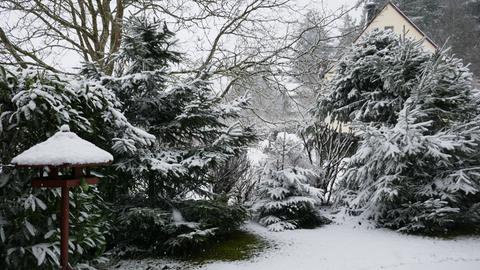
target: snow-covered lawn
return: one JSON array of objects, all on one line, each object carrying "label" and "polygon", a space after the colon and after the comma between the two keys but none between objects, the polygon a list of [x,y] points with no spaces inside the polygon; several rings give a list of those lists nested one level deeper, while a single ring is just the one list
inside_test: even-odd
[{"label": "snow-covered lawn", "polygon": [[[334,224],[311,230],[300,230],[280,232],[270,232],[257,224],[247,224],[246,229],[262,236],[272,241],[274,246],[256,257],[248,261],[232,262],[215,262],[195,267],[187,268],[202,270],[317,270],[368,270],[383,269],[406,270],[480,270],[480,237],[462,237],[451,239],[428,238],[424,237],[403,235],[392,231],[381,229],[372,229],[365,225],[361,226],[350,221],[346,224]],[[122,267],[116,269],[131,269],[135,264],[135,269],[162,269],[164,265],[162,261],[124,262]],[[185,265],[178,269],[186,269]],[[176,264],[171,262],[170,267]]]},{"label": "snow-covered lawn", "polygon": [[235,270],[240,269],[289,270],[293,269],[312,270],[361,270],[387,269],[406,270],[440,270],[444,269],[471,270],[480,270],[480,238],[459,238],[452,240],[437,239],[403,235],[395,232],[381,229],[355,228],[350,225],[329,225],[313,230],[299,230],[276,233],[269,232],[257,225],[251,224],[248,228],[263,236],[278,242],[278,249],[270,250],[250,261],[244,262],[219,262],[206,265],[201,269],[210,270]]}]

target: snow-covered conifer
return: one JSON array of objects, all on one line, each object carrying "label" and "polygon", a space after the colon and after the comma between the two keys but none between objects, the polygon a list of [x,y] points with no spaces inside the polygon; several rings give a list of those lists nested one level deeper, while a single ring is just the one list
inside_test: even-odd
[{"label": "snow-covered conifer", "polygon": [[426,233],[443,232],[465,226],[478,226],[478,201],[480,197],[480,121],[478,91],[473,89],[471,83],[471,73],[456,59],[442,51],[433,56],[422,69],[408,99],[399,113],[393,126],[385,125],[379,128],[364,124],[359,126],[362,141],[358,150],[351,160],[350,167],[342,181],[343,191],[343,201],[352,207],[363,210],[365,215],[375,220],[381,225],[409,232],[421,232]]},{"label": "snow-covered conifer", "polygon": [[314,227],[321,224],[323,220],[318,213],[316,207],[321,201],[323,197],[323,191],[313,187],[309,184],[317,176],[313,170],[300,167],[302,163],[302,155],[303,148],[301,140],[296,135],[283,132],[279,132],[273,141],[266,140],[261,143],[263,150],[269,157],[264,166],[260,176],[260,180],[257,187],[258,197],[253,205],[253,209],[260,224],[266,226],[269,230],[276,231],[280,231],[308,227]]},{"label": "snow-covered conifer", "polygon": [[126,22],[124,39],[116,59],[122,63],[123,68],[117,76],[106,76],[98,72],[94,67],[90,66],[84,71],[93,80],[116,93],[120,101],[122,110],[129,121],[155,137],[155,143],[147,147],[132,147],[133,153],[126,153],[118,158],[117,166],[123,173],[118,176],[131,184],[130,189],[135,186],[137,191],[144,191],[152,200],[172,198],[193,191],[208,189],[209,178],[207,172],[214,166],[222,165],[227,159],[239,154],[244,145],[254,138],[250,128],[241,126],[235,119],[248,103],[248,98],[243,97],[224,104],[216,95],[208,81],[210,74],[199,74],[195,77],[183,78],[174,77],[170,74],[169,65],[181,61],[180,54],[172,50],[173,42],[173,33],[169,31],[164,23],[159,21],[149,21],[146,17],[132,17]]},{"label": "snow-covered conifer", "polygon": [[325,91],[321,91],[315,111],[317,117],[323,119],[330,115],[332,120],[336,120],[344,122],[357,121],[376,123],[384,123],[395,124],[397,112],[401,110],[413,87],[418,83],[417,76],[423,68],[430,55],[421,47],[421,43],[408,39],[401,38],[391,31],[375,30],[350,47],[335,67],[335,77],[327,83]]}]

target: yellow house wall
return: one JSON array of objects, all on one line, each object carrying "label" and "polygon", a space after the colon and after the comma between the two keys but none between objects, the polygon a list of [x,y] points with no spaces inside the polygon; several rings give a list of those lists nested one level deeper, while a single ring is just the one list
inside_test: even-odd
[{"label": "yellow house wall", "polygon": [[[404,35],[404,33],[407,38],[411,38],[415,40],[420,40],[424,38],[424,35],[410,24],[397,10],[389,4],[376,17],[369,25],[364,31],[363,35],[367,34],[375,29],[384,29],[389,26],[393,26],[393,31],[399,35]],[[432,43],[425,39],[423,42],[424,48],[432,53],[436,51],[435,47]]]}]

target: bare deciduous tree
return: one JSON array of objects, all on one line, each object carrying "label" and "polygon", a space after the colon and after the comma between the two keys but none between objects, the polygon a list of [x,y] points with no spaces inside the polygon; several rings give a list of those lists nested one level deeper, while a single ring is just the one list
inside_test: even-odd
[{"label": "bare deciduous tree", "polygon": [[127,1],[121,0],[33,0],[29,1],[19,0],[5,0],[0,3],[0,15],[5,16],[11,16],[13,23],[0,24],[0,41],[3,47],[9,54],[1,58],[2,64],[36,65],[51,70],[57,70],[61,68],[50,61],[55,54],[60,54],[65,51],[73,51],[81,55],[84,61],[93,61],[110,73],[114,69],[109,57],[119,49],[122,30],[122,22]]},{"label": "bare deciduous tree", "polygon": [[308,115],[307,110],[314,105],[315,97],[321,86],[324,78],[322,74],[327,71],[340,56],[340,51],[356,33],[358,29],[351,17],[346,15],[358,6],[355,5],[347,9],[343,8],[336,10],[331,10],[319,7],[302,10],[297,17],[297,21],[288,21],[282,20],[283,25],[287,26],[287,31],[273,38],[269,39],[271,43],[268,47],[275,51],[271,55],[273,61],[265,65],[259,65],[249,68],[234,69],[227,74],[229,81],[229,87],[225,87],[223,94],[228,98],[232,95],[242,95],[247,91],[252,97],[253,102],[248,121],[260,122],[264,126],[297,126],[303,124]]},{"label": "bare deciduous tree", "polygon": [[336,181],[338,179],[345,168],[345,159],[349,157],[353,153],[356,141],[352,131],[345,131],[341,124],[329,125],[323,122],[313,124],[304,129],[301,136],[311,164],[316,167],[321,168],[323,175],[316,187],[321,188],[326,191],[326,198],[325,203],[329,205]]},{"label": "bare deciduous tree", "polygon": [[3,53],[2,64],[36,65],[52,70],[58,70],[62,67],[52,62],[53,56],[67,52],[75,52],[86,61],[94,62],[110,74],[113,70],[112,55],[118,51],[122,34],[122,24],[126,12],[133,14],[140,12],[166,20],[174,25],[175,30],[184,30],[194,33],[199,33],[201,37],[195,49],[197,58],[192,61],[192,65],[180,72],[186,73],[191,72],[203,74],[207,71],[220,74],[267,62],[273,54],[265,55],[269,48],[259,48],[260,44],[253,44],[255,40],[268,40],[269,24],[277,22],[278,16],[271,16],[277,8],[288,8],[288,0],[249,0],[245,1],[225,0],[216,1],[204,0],[57,0],[5,0],[0,3],[0,14],[10,19],[0,24],[0,42]]},{"label": "bare deciduous tree", "polygon": [[177,74],[209,74],[219,80],[218,91],[220,96],[225,96],[234,86],[241,87],[243,78],[272,71],[272,66],[276,66],[278,70],[289,70],[289,59],[293,58],[292,50],[297,42],[312,29],[320,25],[332,28],[337,20],[343,17],[347,11],[323,12],[320,19],[307,29],[298,30],[299,23],[305,15],[304,8],[296,6],[288,0],[220,0],[216,1],[206,0],[33,0],[5,0],[0,3],[0,15],[10,18],[0,23],[0,50],[2,54],[0,63],[5,64],[35,65],[52,70],[63,70],[62,65],[53,61],[61,59],[62,54],[74,53],[80,56],[83,61],[94,62],[108,74],[114,72],[114,64],[111,56],[119,50],[122,33],[122,23],[127,15],[141,13],[165,20],[170,28],[177,33],[182,50],[188,47],[185,64],[173,72]]}]

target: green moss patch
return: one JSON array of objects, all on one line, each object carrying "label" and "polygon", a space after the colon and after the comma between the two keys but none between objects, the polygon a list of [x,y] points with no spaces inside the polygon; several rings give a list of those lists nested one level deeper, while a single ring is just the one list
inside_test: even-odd
[{"label": "green moss patch", "polygon": [[211,243],[201,250],[185,257],[184,259],[196,264],[201,264],[213,261],[236,261],[249,259],[259,253],[263,250],[269,247],[269,243],[264,239],[252,233],[244,231],[235,231],[225,235],[212,241]]}]

